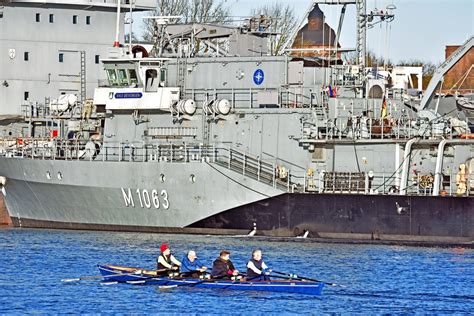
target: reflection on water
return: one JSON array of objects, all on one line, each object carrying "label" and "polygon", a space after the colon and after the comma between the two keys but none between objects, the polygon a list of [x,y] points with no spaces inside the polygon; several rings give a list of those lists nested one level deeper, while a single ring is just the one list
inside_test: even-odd
[{"label": "reflection on water", "polygon": [[[1,262],[0,285],[0,313],[12,312],[63,313],[101,312],[112,313],[149,313],[164,312],[224,313],[239,314],[252,312],[295,313],[345,312],[350,313],[362,312],[379,313],[471,313],[474,308],[474,251],[467,249],[415,248],[395,246],[325,244],[310,242],[296,242],[278,241],[252,237],[248,238],[100,232],[12,229],[0,229]],[[175,255],[180,258],[190,249],[196,250],[201,261],[210,266],[222,248],[232,251],[231,259],[239,270],[245,271],[245,264],[254,248],[263,249],[265,261],[276,270],[290,272],[344,285],[344,288],[327,286],[321,298],[303,295],[188,288],[160,289],[152,286],[111,285],[102,287],[98,281],[84,281],[73,283],[61,283],[60,279],[99,274],[96,264],[105,263],[153,268],[161,242],[169,243]]]}]

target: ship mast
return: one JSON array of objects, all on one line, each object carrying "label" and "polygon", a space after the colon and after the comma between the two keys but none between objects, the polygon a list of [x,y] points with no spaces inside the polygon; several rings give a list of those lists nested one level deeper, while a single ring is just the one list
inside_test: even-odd
[{"label": "ship mast", "polygon": [[365,72],[364,70],[366,66],[366,51],[367,29],[367,23],[366,4],[366,0],[358,0],[355,2],[357,13],[357,41],[356,45],[357,59],[358,64],[360,68],[359,75],[359,83],[363,83],[365,80]]},{"label": "ship mast", "polygon": [[121,4],[121,0],[117,0],[117,10],[116,27],[116,31],[114,45],[112,46],[116,47],[119,47],[120,45],[119,41],[120,23]]}]

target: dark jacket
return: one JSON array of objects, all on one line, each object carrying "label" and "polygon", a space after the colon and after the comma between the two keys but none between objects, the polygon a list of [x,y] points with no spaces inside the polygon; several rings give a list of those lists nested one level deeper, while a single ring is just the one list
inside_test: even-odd
[{"label": "dark jacket", "polygon": [[213,262],[212,272],[211,270],[211,276],[214,278],[223,278],[230,277],[235,269],[235,268],[233,264],[230,260],[225,261],[220,257]]},{"label": "dark jacket", "polygon": [[[258,261],[252,258],[250,261],[251,261],[258,270],[263,271],[262,264],[263,266],[263,260]],[[260,274],[262,273],[258,274],[253,270],[249,268],[247,268],[247,272],[246,274],[248,278],[256,277],[262,275]]]}]

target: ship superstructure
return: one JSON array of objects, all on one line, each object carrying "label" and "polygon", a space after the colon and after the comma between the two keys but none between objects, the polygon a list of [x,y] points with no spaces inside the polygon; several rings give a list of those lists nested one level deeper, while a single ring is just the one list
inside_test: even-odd
[{"label": "ship superstructure", "polygon": [[[226,234],[240,234],[252,228],[262,235],[400,241],[442,243],[470,243],[473,239],[474,142],[463,112],[437,113],[430,96],[419,97],[418,69],[371,69],[365,67],[365,26],[375,20],[393,21],[393,12],[366,11],[365,1],[316,1],[307,13],[309,17],[319,3],[356,4],[358,15],[357,65],[344,64],[339,55],[351,49],[340,48],[336,39],[329,46],[295,47],[290,41],[280,54],[272,55],[265,42],[274,35],[265,16],[252,18],[240,27],[234,28],[205,24],[173,24],[170,17],[157,17],[157,43],[149,50],[142,46],[135,46],[130,57],[123,58],[119,47],[111,57],[102,60],[107,77],[95,91],[93,100],[79,102],[71,95],[45,105],[50,114],[40,119],[50,123],[26,137],[6,140],[0,163],[6,202],[14,224],[19,226]],[[443,66],[435,80],[473,45],[472,38]],[[26,119],[32,127],[39,118],[30,114]],[[308,56],[307,51],[321,52]]]},{"label": "ship superstructure", "polygon": [[[94,1],[90,0],[78,1],[66,1],[2,0],[0,6],[0,119],[17,119],[24,115],[27,108],[36,103],[44,104],[46,97],[57,98],[62,94],[75,94],[82,101],[93,96],[93,92],[99,80],[105,79],[100,60],[106,58],[116,33],[117,1],[107,0]],[[150,10],[156,7],[156,1],[136,0],[131,4],[134,11]],[[128,12],[130,1],[122,1],[122,12]],[[120,17],[120,34],[124,34],[124,13]]]}]

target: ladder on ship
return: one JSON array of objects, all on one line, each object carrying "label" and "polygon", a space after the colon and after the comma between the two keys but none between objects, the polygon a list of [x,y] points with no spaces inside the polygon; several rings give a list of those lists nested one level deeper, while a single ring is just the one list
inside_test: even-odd
[{"label": "ladder on ship", "polygon": [[86,98],[86,52],[84,51],[80,51],[80,92],[81,90],[80,97],[80,102],[84,102]]},{"label": "ladder on ship", "polygon": [[184,99],[185,97],[186,82],[187,62],[187,58],[178,58],[177,61],[177,83],[176,81],[177,87],[181,88],[180,89],[180,99]]},{"label": "ladder on ship", "polygon": [[328,98],[325,92],[321,92],[319,100],[316,100],[316,104],[313,106],[314,112],[318,121],[326,122],[328,115]]}]

